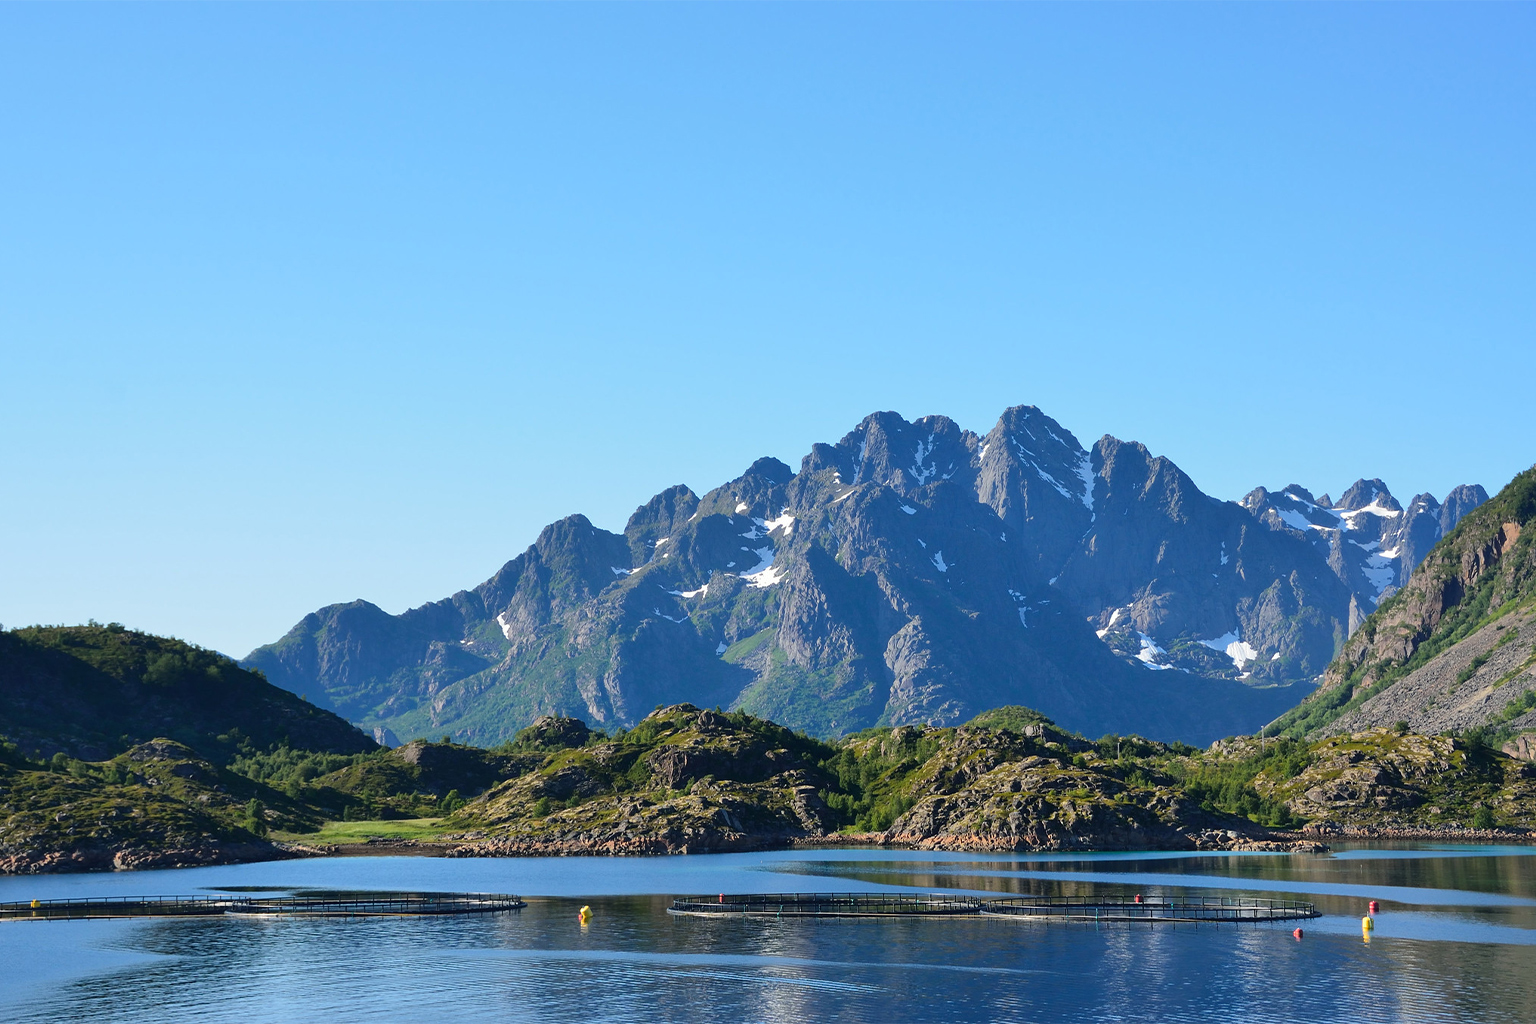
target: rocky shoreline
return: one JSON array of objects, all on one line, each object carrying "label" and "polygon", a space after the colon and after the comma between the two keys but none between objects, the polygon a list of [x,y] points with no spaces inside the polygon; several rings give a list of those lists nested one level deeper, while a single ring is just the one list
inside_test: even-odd
[{"label": "rocky shoreline", "polygon": [[1487,829],[1453,826],[1431,828],[1396,826],[1345,826],[1332,823],[1314,823],[1303,827],[1299,832],[1281,834],[1287,837],[1342,840],[1409,841],[1443,841],[1463,843],[1478,842],[1494,842],[1504,844],[1536,844],[1536,830],[1497,828]]},{"label": "rocky shoreline", "polygon": [[251,863],[300,857],[307,853],[283,844],[259,843],[214,843],[187,847],[152,848],[93,845],[70,849],[11,854],[0,858],[0,875],[23,875],[108,871],[146,870]]},{"label": "rocky shoreline", "polygon": [[1296,831],[1273,830],[1248,834],[1219,830],[1182,834],[1182,842],[1157,843],[1129,848],[1095,844],[1087,840],[1038,846],[1001,841],[999,837],[946,835],[914,838],[888,832],[762,835],[732,832],[554,839],[449,838],[437,840],[374,838],[358,843],[314,845],[300,843],[216,844],[185,848],[159,849],[94,847],[0,857],[0,875],[142,870],[251,863],[283,859],[359,856],[418,856],[456,858],[615,856],[667,856],[797,849],[880,848],[984,853],[1149,851],[1327,853],[1331,848],[1327,841],[1430,841],[1469,843],[1536,844],[1536,831],[1511,829],[1423,828],[1313,824]]}]

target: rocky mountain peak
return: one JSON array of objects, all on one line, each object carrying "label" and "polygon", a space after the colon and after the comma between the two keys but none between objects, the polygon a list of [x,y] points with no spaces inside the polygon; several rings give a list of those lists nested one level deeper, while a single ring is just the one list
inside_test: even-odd
[{"label": "rocky mountain peak", "polygon": [[838,442],[837,447],[843,456],[837,468],[840,483],[847,485],[871,484],[888,486],[902,494],[908,494],[923,486],[938,480],[956,479],[968,485],[974,474],[974,454],[980,442],[974,433],[962,429],[946,416],[927,416],[910,423],[894,412],[881,412],[869,416],[855,429]]},{"label": "rocky mountain peak", "polygon": [[636,509],[626,524],[624,532],[630,547],[629,565],[642,565],[650,561],[658,543],[671,535],[679,524],[687,521],[698,509],[699,499],[689,487],[679,484],[664,490]]},{"label": "rocky mountain peak", "polygon": [[1339,501],[1332,508],[1343,511],[1357,511],[1375,507],[1385,512],[1402,512],[1401,507],[1391,494],[1386,484],[1378,478],[1368,479],[1359,479],[1347,489]]},{"label": "rocky mountain peak", "polygon": [[1441,518],[1440,523],[1442,535],[1448,534],[1453,527],[1468,513],[1490,499],[1482,485],[1461,485],[1452,489],[1447,495],[1440,509]]}]

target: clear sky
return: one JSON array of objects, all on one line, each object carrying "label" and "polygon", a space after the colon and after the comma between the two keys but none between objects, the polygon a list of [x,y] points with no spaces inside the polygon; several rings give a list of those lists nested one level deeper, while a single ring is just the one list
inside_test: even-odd
[{"label": "clear sky", "polygon": [[1400,497],[1477,481],[1493,490],[1536,459],[1531,387],[1536,356],[1536,5],[1338,5],[15,5],[0,6],[0,622],[120,621],[243,656],[322,604],[365,597],[394,612],[475,585],[529,544],[545,523],[579,510],[611,530],[656,490],[683,481],[702,493],[767,453],[796,466],[813,441],[837,439],[871,410],[945,414],[981,432],[1010,404],[1037,404],[1089,443],[1105,432],[1147,443],[1220,498],[1294,482],[1337,495],[1358,476],[1382,476]]}]

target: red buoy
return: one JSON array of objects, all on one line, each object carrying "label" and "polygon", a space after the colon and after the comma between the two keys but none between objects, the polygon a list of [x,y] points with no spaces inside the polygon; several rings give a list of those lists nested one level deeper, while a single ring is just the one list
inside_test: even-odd
[{"label": "red buoy", "polygon": [[1134,897],[1134,902],[1139,904],[1143,902],[1141,894],[1136,894]]},{"label": "red buoy", "polygon": [[724,900],[724,894],[722,893],[723,894],[719,894],[719,903],[723,904]]},{"label": "red buoy", "polygon": [[1303,929],[1298,927],[1293,932],[1293,936],[1298,940],[1303,939]]},{"label": "red buoy", "polygon": [[1369,913],[1375,915],[1379,910],[1379,903],[1375,900],[1371,900],[1369,903]]}]

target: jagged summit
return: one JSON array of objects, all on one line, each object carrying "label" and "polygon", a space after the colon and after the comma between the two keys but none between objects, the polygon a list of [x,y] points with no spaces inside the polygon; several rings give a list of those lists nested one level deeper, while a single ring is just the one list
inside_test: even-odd
[{"label": "jagged summit", "polygon": [[[982,436],[941,415],[908,421],[895,412],[873,413],[835,443],[815,443],[796,471],[774,458],[758,459],[739,477],[700,495],[678,483],[638,506],[621,535],[601,530],[578,514],[553,524],[485,584],[394,617],[358,604],[323,608],[247,660],[283,686],[318,694],[351,719],[407,737],[452,732],[464,739],[494,743],[542,715],[576,715],[595,725],[631,725],[659,702],[740,708],[826,736],[877,724],[956,723],[997,705],[1026,704],[1091,735],[1115,728],[1197,741],[1253,728],[1294,703],[1337,652],[1341,640],[1442,532],[1447,509],[1425,494],[1403,510],[1379,480],[1356,483],[1336,508],[1295,484],[1276,494],[1258,488],[1240,504],[1210,498],[1175,463],[1135,442],[1104,436],[1086,450],[1073,433],[1033,406],[1015,406]],[[1456,511],[1475,504],[1480,488],[1455,495]]]},{"label": "jagged summit", "polygon": [[1305,489],[1293,484],[1276,494],[1259,487],[1243,498],[1243,506],[1270,529],[1305,536],[1321,553],[1336,576],[1349,589],[1352,603],[1347,629],[1352,633],[1369,613],[1405,583],[1428,550],[1469,511],[1488,499],[1481,485],[1464,485],[1453,490],[1444,506],[1429,494],[1416,495],[1404,509],[1381,479],[1356,480],[1337,503],[1331,503],[1326,495],[1314,501]]}]

